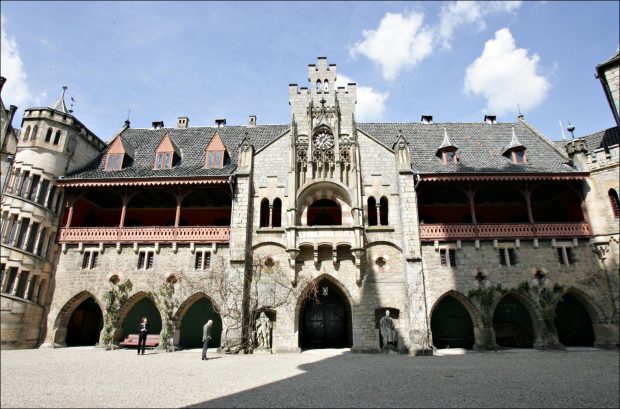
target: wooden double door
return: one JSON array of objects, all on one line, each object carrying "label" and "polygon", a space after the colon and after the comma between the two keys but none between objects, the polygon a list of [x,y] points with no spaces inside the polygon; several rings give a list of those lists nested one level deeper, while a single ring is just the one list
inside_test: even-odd
[{"label": "wooden double door", "polygon": [[341,348],[350,346],[349,337],[349,322],[347,310],[344,300],[333,285],[326,283],[321,283],[319,286],[318,296],[314,299],[310,298],[306,300],[302,313],[302,324],[300,334],[301,337],[300,342],[302,348]]}]

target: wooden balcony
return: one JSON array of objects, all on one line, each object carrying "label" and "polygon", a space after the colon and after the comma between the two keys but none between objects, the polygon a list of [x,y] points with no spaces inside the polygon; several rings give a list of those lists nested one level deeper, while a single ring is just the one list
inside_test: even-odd
[{"label": "wooden balcony", "polygon": [[420,230],[421,240],[425,241],[434,240],[440,240],[461,239],[465,240],[484,239],[516,239],[539,238],[559,238],[563,237],[574,238],[590,237],[591,233],[589,225],[583,221],[576,223],[538,223],[532,224],[526,223],[502,224],[420,224]]},{"label": "wooden balcony", "polygon": [[162,243],[228,243],[230,236],[230,227],[210,226],[188,226],[178,227],[156,226],[148,227],[111,227],[61,228],[59,236],[59,243],[66,243],[153,243],[157,242]]}]

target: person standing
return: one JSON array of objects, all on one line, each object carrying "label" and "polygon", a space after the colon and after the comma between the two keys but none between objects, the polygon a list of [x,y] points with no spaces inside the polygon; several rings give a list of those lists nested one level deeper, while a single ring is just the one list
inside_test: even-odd
[{"label": "person standing", "polygon": [[146,317],[143,317],[139,326],[139,330],[138,351],[138,355],[140,355],[140,348],[142,348],[141,351],[143,356],[145,352],[145,345],[147,336],[150,330],[150,326]]},{"label": "person standing", "polygon": [[208,320],[208,321],[203,327],[203,337],[202,339],[203,343],[202,356],[202,360],[208,360],[207,355],[208,343],[211,338],[210,334],[210,330],[212,326],[213,322],[212,320]]}]

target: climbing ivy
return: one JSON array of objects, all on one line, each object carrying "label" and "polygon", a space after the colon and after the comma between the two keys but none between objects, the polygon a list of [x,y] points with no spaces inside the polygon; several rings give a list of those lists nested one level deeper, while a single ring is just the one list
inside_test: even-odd
[{"label": "climbing ivy", "polygon": [[489,350],[497,348],[492,325],[493,313],[493,308],[495,301],[509,291],[503,288],[500,283],[495,286],[482,287],[468,291],[468,297],[479,305],[481,313],[481,317],[484,327],[484,347]]},{"label": "climbing ivy", "polygon": [[105,303],[105,323],[103,337],[103,344],[108,348],[112,348],[113,335],[114,329],[119,317],[120,310],[126,302],[133,287],[132,282],[128,279],[119,284],[114,286],[103,295],[103,299]]},{"label": "climbing ivy", "polygon": [[555,309],[558,303],[562,298],[565,288],[565,287],[557,283],[550,289],[543,285],[538,285],[532,286],[529,282],[525,281],[518,286],[518,290],[522,293],[530,297],[538,306],[542,314],[542,318],[549,340],[554,339],[553,334],[555,334]]},{"label": "climbing ivy", "polygon": [[163,318],[160,346],[166,349],[171,344],[174,334],[175,326],[174,311],[178,305],[178,301],[174,296],[175,292],[174,281],[165,281],[154,291],[149,291],[147,294],[155,303],[161,313]]}]

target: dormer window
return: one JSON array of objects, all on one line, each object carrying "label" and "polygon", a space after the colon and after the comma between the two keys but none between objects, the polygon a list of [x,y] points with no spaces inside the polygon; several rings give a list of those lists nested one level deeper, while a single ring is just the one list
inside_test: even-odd
[{"label": "dormer window", "polygon": [[125,157],[129,158],[129,162],[133,161],[134,153],[134,149],[130,145],[123,141],[121,137],[117,136],[111,143],[108,149],[107,154],[105,160],[105,171],[112,171],[121,170],[124,164],[128,165],[126,160],[125,162]]},{"label": "dormer window", "polygon": [[218,168],[222,168],[226,162],[226,158],[227,154],[226,149],[217,131],[205,149],[205,169]]},{"label": "dormer window", "polygon": [[518,164],[523,164],[527,163],[527,161],[525,153],[526,147],[520,143],[515,133],[514,126],[512,128],[512,135],[510,143],[503,149],[503,156],[509,158],[513,163]]},{"label": "dormer window", "polygon": [[170,137],[168,133],[166,133],[157,148],[155,155],[154,170],[170,169],[177,164],[176,163],[180,157],[178,149],[176,145]]},{"label": "dormer window", "polygon": [[446,127],[444,130],[444,137],[442,143],[437,150],[436,155],[441,158],[444,164],[453,163],[458,163],[459,160],[456,154],[458,147],[452,143],[448,135]]}]

